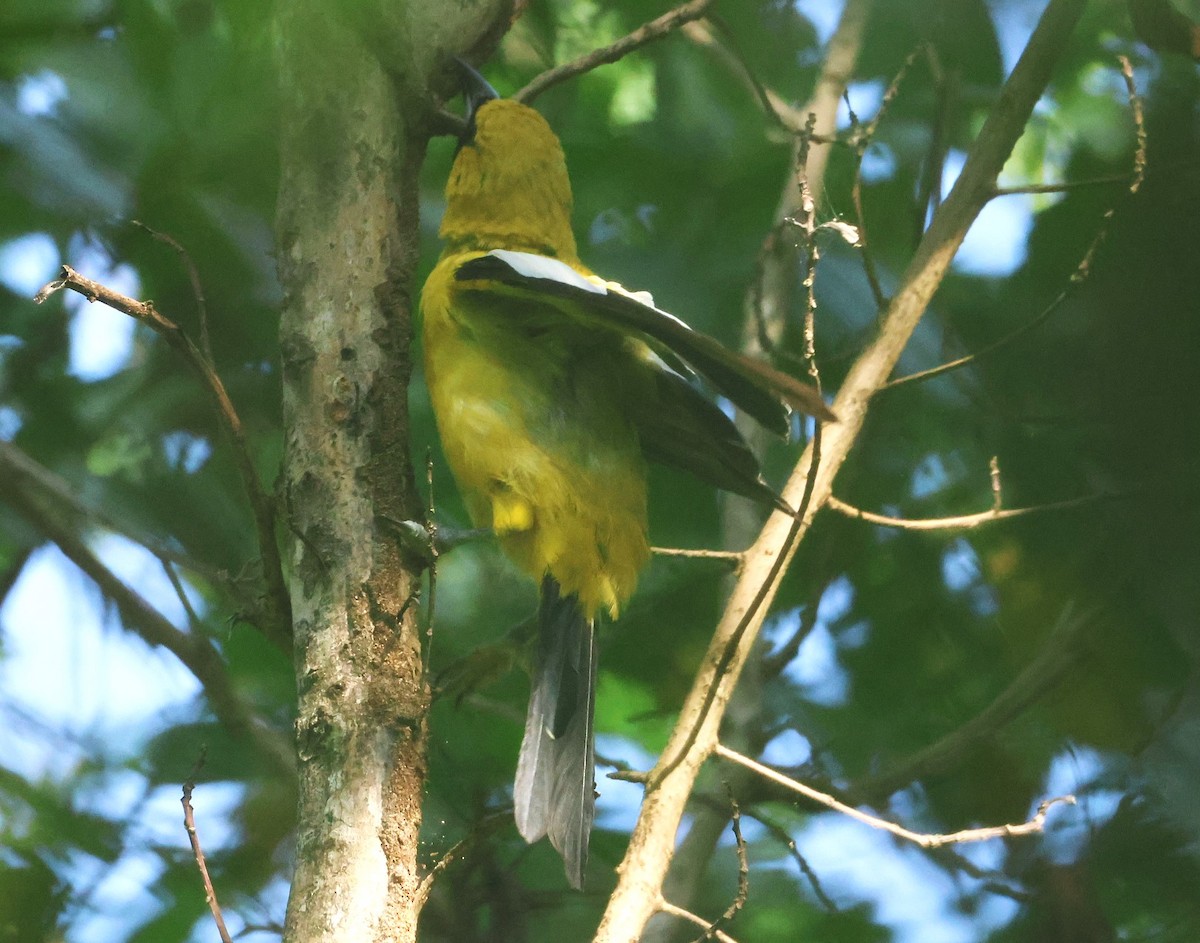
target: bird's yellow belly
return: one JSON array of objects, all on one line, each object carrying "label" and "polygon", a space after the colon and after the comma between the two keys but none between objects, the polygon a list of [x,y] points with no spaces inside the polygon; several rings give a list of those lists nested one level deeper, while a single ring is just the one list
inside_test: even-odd
[{"label": "bird's yellow belly", "polygon": [[621,409],[611,368],[602,351],[577,356],[557,344],[467,329],[444,310],[436,311],[427,306],[425,326],[426,374],[444,450],[476,525],[495,530],[507,554],[535,579],[553,575],[566,594],[577,594],[589,614],[603,608],[615,616],[635,587],[638,573],[648,558],[645,467],[636,435]]}]

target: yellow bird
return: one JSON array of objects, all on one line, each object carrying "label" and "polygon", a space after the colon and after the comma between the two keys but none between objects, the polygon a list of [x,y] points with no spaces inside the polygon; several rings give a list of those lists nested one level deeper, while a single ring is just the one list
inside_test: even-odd
[{"label": "yellow bird", "polygon": [[561,143],[539,113],[516,101],[502,100],[478,73],[461,62],[467,81],[468,125],[446,187],[446,208],[440,231],[445,247],[422,292],[425,371],[444,451],[475,524],[495,532],[504,551],[541,585],[538,644],[529,709],[513,793],[518,830],[529,843],[547,835],[562,856],[571,885],[582,886],[594,813],[593,721],[597,657],[594,626],[598,612],[617,618],[648,558],[646,459],[682,468],[719,487],[789,510],[760,477],[756,460],[730,419],[693,384],[697,373],[738,406],[780,435],[788,434],[790,406],[827,421],[834,418],[816,390],[772,368],[738,355],[655,306],[647,294],[632,293],[595,275],[579,261],[571,225],[572,194]]}]

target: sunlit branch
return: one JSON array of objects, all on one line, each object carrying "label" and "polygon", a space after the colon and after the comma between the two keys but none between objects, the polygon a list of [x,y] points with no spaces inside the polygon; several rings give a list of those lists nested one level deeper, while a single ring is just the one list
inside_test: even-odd
[{"label": "sunlit branch", "polygon": [[701,549],[671,548],[653,546],[650,551],[655,555],[665,557],[700,559],[711,559],[724,561],[736,566],[740,564],[744,558],[744,552]]},{"label": "sunlit branch", "polygon": [[815,463],[816,439],[806,449],[783,491],[783,499],[795,506],[806,502],[809,512],[803,522],[778,513],[771,516],[750,551],[658,767],[646,789],[645,799],[596,936],[595,943],[620,943],[641,937],[670,862],[677,831],[701,765],[717,746],[718,729],[734,687],[749,656],[782,573],[813,516],[831,493],[833,482],[863,427],[870,401],[892,371],[973,221],[986,203],[1002,167],[1046,87],[1052,71],[1085,6],[1084,0],[1051,0],[979,133],[954,186],[921,239],[881,322],[879,334],[851,368],[832,407],[840,419],[822,430],[821,463]]},{"label": "sunlit branch", "polygon": [[985,524],[1036,514],[1072,509],[1101,501],[1127,497],[1126,494],[1102,493],[1038,505],[1008,509],[996,508],[969,514],[938,518],[914,519],[901,518],[865,511],[832,496],[825,502],[828,507],[846,517],[897,529],[919,531],[969,530]]},{"label": "sunlit branch", "polygon": [[1058,804],[1076,804],[1075,796],[1058,796],[1041,803],[1036,814],[1024,823],[976,828],[945,834],[918,833],[843,803],[832,796],[819,791],[718,743],[713,752],[719,757],[747,768],[768,780],[823,806],[876,829],[885,831],[924,848],[936,848],[948,845],[985,841],[997,838],[1018,837],[1042,832],[1049,809]]}]

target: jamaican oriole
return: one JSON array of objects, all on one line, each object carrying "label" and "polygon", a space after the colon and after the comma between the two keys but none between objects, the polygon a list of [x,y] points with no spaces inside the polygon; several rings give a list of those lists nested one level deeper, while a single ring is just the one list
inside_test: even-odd
[{"label": "jamaican oriole", "polygon": [[826,420],[834,418],[815,389],[763,364],[733,353],[654,306],[650,299],[597,277],[579,261],[571,225],[572,194],[561,144],[541,115],[527,106],[498,96],[478,74],[465,65],[468,129],[452,166],[440,231],[445,247],[423,290],[425,371],[444,451],[475,524],[494,531],[507,555],[541,584],[538,645],[529,708],[514,789],[515,816],[520,833],[530,843],[547,834],[562,856],[571,885],[581,887],[594,811],[593,721],[596,671],[595,615],[603,611],[616,618],[648,557],[646,459],[687,470],[718,487],[787,509],[760,477],[756,460],[733,424],[689,379],[692,370],[774,432],[787,435],[789,406]]}]

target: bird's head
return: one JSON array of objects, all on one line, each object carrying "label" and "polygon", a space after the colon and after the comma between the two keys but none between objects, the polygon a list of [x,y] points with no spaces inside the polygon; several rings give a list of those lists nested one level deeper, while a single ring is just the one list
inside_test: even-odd
[{"label": "bird's head", "polygon": [[514,100],[501,99],[479,74],[463,63],[464,95],[467,102],[467,130],[461,141],[446,187],[446,209],[440,232],[452,250],[506,248],[553,256],[568,262],[577,261],[576,248],[571,226],[572,194],[561,144],[543,117],[531,108]]}]

